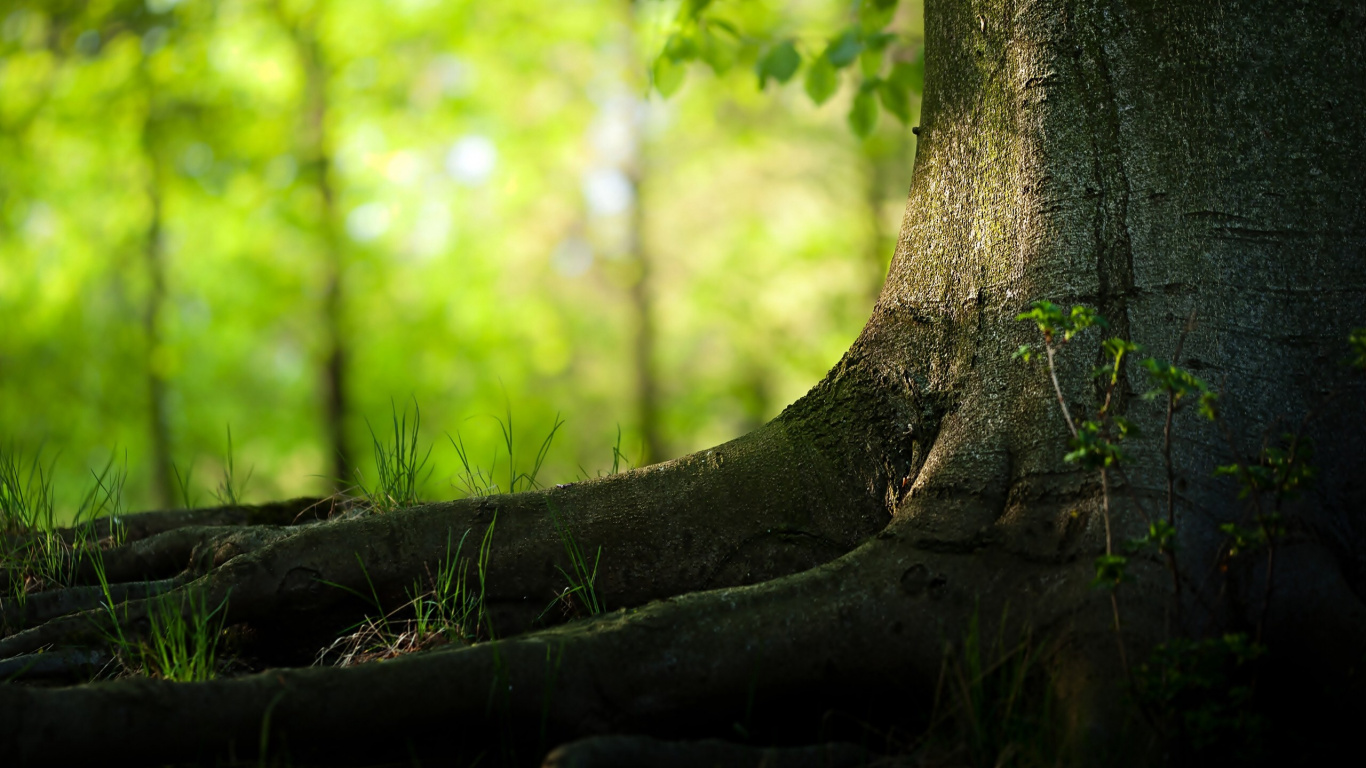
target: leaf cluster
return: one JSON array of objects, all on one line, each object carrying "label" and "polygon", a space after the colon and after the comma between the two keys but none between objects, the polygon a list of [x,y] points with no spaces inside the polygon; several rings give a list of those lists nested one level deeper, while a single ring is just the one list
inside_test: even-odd
[{"label": "leaf cluster", "polygon": [[[1197,641],[1179,638],[1158,646],[1148,660],[1138,666],[1134,675],[1134,690],[1140,704],[1163,719],[1165,727],[1180,745],[1197,753],[1219,747],[1239,750],[1254,747],[1264,724],[1252,707],[1258,662],[1266,656],[1267,648],[1239,632]],[[1222,748],[1218,754],[1228,757]]]},{"label": "leaf cluster", "polygon": [[1283,445],[1267,445],[1262,448],[1255,462],[1237,462],[1216,467],[1215,476],[1228,476],[1236,478],[1240,485],[1239,498],[1246,498],[1255,494],[1270,493],[1281,499],[1291,500],[1298,497],[1299,493],[1308,488],[1316,474],[1316,468],[1307,462],[1313,457],[1313,442],[1308,438],[1285,432],[1282,436]]},{"label": "leaf cluster", "polygon": [[852,22],[833,35],[815,44],[765,33],[746,33],[711,0],[686,0],[679,9],[672,30],[651,69],[654,88],[666,98],[678,90],[685,78],[687,64],[699,60],[721,76],[740,61],[751,60],[761,90],[771,81],[786,85],[805,67],[804,91],[817,106],[826,103],[839,89],[843,71],[849,71],[856,88],[848,118],[851,129],[860,137],[871,135],[882,109],[906,125],[912,117],[912,96],[920,93],[923,86],[923,51],[911,58],[892,51],[909,47],[901,35],[890,30],[899,0],[862,0],[856,4]]}]

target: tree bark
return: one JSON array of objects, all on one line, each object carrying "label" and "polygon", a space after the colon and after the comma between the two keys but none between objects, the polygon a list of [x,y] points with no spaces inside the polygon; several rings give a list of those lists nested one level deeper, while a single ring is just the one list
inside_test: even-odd
[{"label": "tree bark", "polygon": [[[850,738],[824,726],[832,709],[885,730],[926,721],[945,665],[944,648],[969,635],[1010,638],[1023,627],[1056,643],[1043,663],[1072,760],[1137,764],[1161,759],[1157,736],[1128,703],[1133,665],[1166,638],[1260,626],[1275,663],[1267,685],[1302,712],[1360,717],[1363,686],[1357,667],[1366,636],[1361,509],[1366,506],[1366,397],[1342,361],[1350,327],[1366,322],[1366,87],[1366,8],[1347,2],[1092,0],[931,0],[926,10],[926,86],[914,177],[893,267],[866,328],[842,361],[809,394],[755,433],[715,449],[630,473],[554,489],[303,525],[210,559],[191,587],[229,601],[229,621],[259,628],[316,626],[365,609],[331,582],[392,602],[467,529],[473,539],[494,526],[487,587],[499,640],[341,669],[280,670],[200,684],[127,681],[69,688],[0,687],[0,759],[7,764],[245,759],[286,749],[296,761],[364,761],[406,750],[487,751],[510,764],[536,761],[559,741],[608,732],[687,740],[744,732],[763,745]],[[1211,472],[1300,424],[1316,445],[1316,484],[1284,513],[1296,523],[1269,565],[1229,570],[1174,604],[1170,574],[1160,557],[1135,557],[1115,600],[1091,586],[1094,556],[1145,529],[1140,507],[1166,504],[1165,408],[1141,397],[1147,387],[1136,365],[1122,370],[1112,407],[1142,428],[1123,471],[1100,477],[1063,461],[1069,435],[1046,375],[1011,358],[1036,332],[1015,317],[1040,299],[1099,309],[1115,334],[1191,369],[1219,390],[1226,435],[1188,409],[1177,413],[1171,457],[1180,553],[1193,573],[1227,560],[1220,524],[1246,515],[1235,486]],[[539,629],[533,618],[566,585],[554,567],[567,565],[550,513],[557,514],[588,552],[601,545],[600,594],[616,613]],[[1101,359],[1100,337],[1081,335],[1058,355],[1060,395],[1074,414],[1093,411],[1097,395],[1089,369]],[[89,615],[73,614],[0,639],[0,657],[92,643]],[[1322,720],[1297,749],[1346,737],[1337,720]],[[146,614],[146,603],[130,603],[130,627]],[[1282,728],[1268,738],[1299,739],[1304,733]]]}]

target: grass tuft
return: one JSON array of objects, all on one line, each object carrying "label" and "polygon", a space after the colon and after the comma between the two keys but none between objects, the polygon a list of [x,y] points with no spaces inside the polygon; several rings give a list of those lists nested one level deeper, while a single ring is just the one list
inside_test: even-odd
[{"label": "grass tuft", "polygon": [[506,457],[507,467],[507,486],[499,486],[496,480],[500,455],[496,449],[492,457],[489,468],[486,472],[473,461],[460,433],[448,437],[457,453],[461,468],[453,484],[467,497],[480,497],[533,490],[542,488],[538,481],[539,473],[552,445],[555,436],[564,423],[557,413],[551,428],[541,443],[534,457],[529,471],[519,471],[521,460],[514,437],[512,412],[510,406],[506,412],[506,420],[495,416],[494,420],[498,423],[503,441],[502,447]]},{"label": "grass tuft", "polygon": [[27,471],[16,449],[0,449],[0,533],[9,534],[25,533],[40,528],[53,529],[54,506],[53,501],[52,470],[55,458],[45,468],[40,459],[41,450],[28,462]]},{"label": "grass tuft", "polygon": [[[975,612],[959,646],[946,649],[935,697],[935,717],[921,740],[930,763],[963,764],[983,768],[1014,766],[1053,766],[1063,764],[1062,728],[1055,705],[1054,687],[1043,665],[1047,650],[1026,630],[1014,644],[1007,641],[1002,633],[994,641],[984,640],[978,618]],[[1004,615],[1001,622],[1002,632],[1006,624]]]},{"label": "grass tuft", "polygon": [[420,410],[414,401],[414,417],[410,430],[405,409],[401,417],[391,401],[392,439],[388,442],[381,441],[367,421],[372,440],[377,476],[374,484],[368,486],[357,470],[357,486],[373,511],[386,512],[420,504],[419,487],[432,470],[422,473],[430,457],[431,447],[422,455],[418,447],[420,420]]},{"label": "grass tuft", "polygon": [[207,595],[200,589],[164,595],[154,600],[148,613],[147,637],[140,637],[124,632],[127,615],[126,603],[115,605],[102,559],[97,550],[88,555],[103,596],[101,610],[103,614],[100,630],[124,670],[131,674],[139,674],[177,682],[198,682],[214,679],[218,672],[218,650],[226,618],[227,599],[210,610]]},{"label": "grass tuft", "polygon": [[[249,469],[246,477],[239,482],[236,475],[230,426],[226,428],[227,436],[227,449],[222,480],[213,494],[221,506],[240,506],[246,485],[250,480],[253,469]],[[185,482],[188,484],[188,474]]]},{"label": "grass tuft", "polygon": [[601,554],[601,546],[597,550],[590,569],[586,556],[565,523],[561,519],[552,503],[547,499],[548,513],[570,561],[570,572],[557,565],[557,569],[569,584],[543,612],[542,616],[558,603],[564,605],[567,612],[576,615],[586,612],[592,617],[605,613],[605,605],[596,593],[596,580]]},{"label": "grass tuft", "polygon": [[[496,520],[496,513],[485,533],[473,563],[460,556],[469,532],[465,532],[452,553],[449,537],[445,556],[434,575],[429,573],[428,586],[417,581],[407,593],[409,600],[396,608],[386,612],[366,572],[370,592],[368,596],[346,586],[330,582],[323,583],[342,589],[373,605],[377,613],[352,626],[318,654],[315,663],[348,666],[369,661],[386,659],[451,643],[469,644],[495,638],[486,606],[486,578]],[[477,585],[471,583],[471,564]]]}]

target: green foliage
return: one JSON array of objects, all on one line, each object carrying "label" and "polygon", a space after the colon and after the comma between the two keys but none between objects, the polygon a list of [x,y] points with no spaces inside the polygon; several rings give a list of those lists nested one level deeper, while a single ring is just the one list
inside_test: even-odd
[{"label": "green foliage", "polygon": [[1093,587],[1102,587],[1113,589],[1123,582],[1130,580],[1127,571],[1128,558],[1120,555],[1106,554],[1097,557],[1095,561],[1095,575],[1091,583]]},{"label": "green foliage", "polygon": [[[668,197],[638,193],[654,232],[689,231],[695,237],[647,237],[652,298],[665,302],[672,320],[654,329],[660,432],[671,454],[722,442],[775,415],[838,358],[866,316],[867,275],[846,256],[869,247],[868,208],[858,164],[874,163],[884,198],[904,199],[910,139],[882,129],[867,147],[847,140],[847,99],[818,113],[807,100],[758,96],[749,74],[768,44],[792,39],[804,65],[851,19],[827,5],[719,2],[692,7],[705,32],[670,52],[706,66],[728,77],[697,77],[684,97],[664,106],[642,86],[650,58],[663,44],[661,3],[589,3],[566,9],[544,0],[511,0],[472,14],[460,3],[180,3],[153,13],[139,0],[89,4],[15,0],[5,5],[0,43],[0,358],[0,433],[28,452],[40,444],[62,447],[53,471],[57,524],[68,525],[90,445],[126,446],[133,469],[125,489],[130,508],[212,502],[222,463],[225,422],[240,426],[232,436],[238,502],[321,494],[360,470],[374,481],[363,414],[380,413],[394,394],[416,396],[428,425],[501,409],[503,380],[522,421],[548,421],[558,409],[582,428],[559,437],[541,477],[567,476],[582,463],[596,472],[618,421],[636,446],[633,287],[642,263],[629,238],[631,215],[586,206],[585,181],[619,169],[646,189],[669,189]],[[324,329],[327,253],[334,245],[341,263],[338,303],[346,392],[342,429],[355,464],[337,478],[319,394],[330,344]],[[327,84],[327,157],[314,157],[308,61],[291,29],[304,25]],[[164,383],[168,489],[163,487],[146,386],[153,373]],[[918,15],[902,12],[883,67],[914,58],[920,36]],[[420,496],[438,499],[458,464],[450,448],[437,442]],[[458,174],[456,147],[472,143],[493,166],[477,179]],[[822,212],[774,229],[777,201],[794,199]],[[464,441],[482,460],[499,435],[481,426],[465,429]],[[148,257],[158,244],[165,299],[156,308]],[[740,380],[755,382],[762,397],[733,398]],[[840,74],[855,86],[865,58]],[[331,182],[330,207],[318,183],[324,166]]]},{"label": "green foliage", "polygon": [[876,124],[878,113],[876,95],[876,84],[865,81],[854,97],[853,105],[849,114],[849,124],[854,133],[861,137],[866,137],[871,133]]},{"label": "green foliage", "polygon": [[1228,537],[1226,548],[1227,555],[1231,558],[1257,553],[1264,550],[1287,533],[1282,516],[1278,512],[1254,515],[1254,526],[1244,526],[1233,522],[1221,524],[1218,529]]},{"label": "green foliage", "polygon": [[416,505],[420,502],[419,488],[425,477],[423,470],[430,457],[431,447],[423,454],[418,447],[420,420],[420,410],[414,401],[414,419],[410,430],[407,421],[406,409],[401,418],[391,402],[392,438],[384,443],[370,429],[377,475],[376,483],[368,487],[357,469],[357,485],[372,511],[385,512]]},{"label": "green foliage", "polygon": [[1145,536],[1129,541],[1129,550],[1136,553],[1149,549],[1153,549],[1162,553],[1170,553],[1175,551],[1176,541],[1176,527],[1168,521],[1160,518],[1150,522]]},{"label": "green foliage", "polygon": [[408,601],[392,610],[386,610],[358,553],[356,557],[369,589],[368,595],[345,585],[324,581],[320,583],[343,590],[373,606],[375,612],[347,630],[330,645],[318,653],[316,663],[329,663],[342,666],[389,658],[451,642],[470,643],[495,638],[486,603],[486,577],[497,516],[495,512],[486,529],[474,563],[477,590],[470,582],[470,561],[459,556],[470,530],[464,532],[453,553],[449,534],[445,555],[426,587],[419,581],[406,590]]},{"label": "green foliage", "polygon": [[[1181,754],[1197,761],[1256,756],[1263,722],[1252,706],[1257,661],[1267,650],[1241,633],[1203,641],[1180,638],[1161,645],[1136,669],[1131,669],[1126,656],[1117,588],[1128,579],[1129,558],[1112,552],[1108,470],[1119,467],[1126,458],[1118,443],[1139,433],[1134,425],[1110,411],[1126,358],[1142,351],[1139,345],[1121,338],[1106,339],[1100,348],[1107,361],[1092,370],[1092,376],[1105,390],[1096,418],[1074,422],[1059,384],[1056,356],[1059,349],[1089,327],[1106,325],[1104,318],[1082,305],[1067,311],[1048,301],[1038,301],[1016,319],[1034,323],[1044,338],[1042,348],[1022,344],[1012,356],[1028,363],[1044,355],[1057,400],[1072,435],[1065,460],[1101,474],[1106,542],[1105,554],[1096,557],[1092,586],[1109,589],[1113,624],[1120,646],[1120,657],[1139,707]],[[1239,498],[1252,498],[1251,524],[1233,520],[1217,526],[1226,538],[1218,553],[1217,570],[1227,572],[1233,559],[1266,552],[1266,582],[1257,634],[1260,639],[1272,584],[1274,546],[1289,533],[1279,509],[1282,501],[1292,499],[1309,486],[1314,477],[1312,442],[1301,434],[1309,419],[1307,415],[1299,433],[1284,433],[1278,443],[1265,443],[1256,459],[1219,466],[1213,474],[1237,478],[1240,485]],[[1173,415],[1193,398],[1203,418],[1219,421],[1218,398],[1199,377],[1174,364],[1147,358],[1140,363],[1154,387],[1143,395],[1148,401],[1166,396],[1166,421],[1163,432],[1163,451],[1167,472],[1166,518],[1150,516],[1140,501],[1135,506],[1148,522],[1146,535],[1126,543],[1130,556],[1152,551],[1163,555],[1173,581],[1173,596],[1178,619],[1185,606],[1182,589],[1192,587],[1204,608],[1214,611],[1200,596],[1205,584],[1193,585],[1177,559],[1176,479],[1171,459]],[[1366,332],[1354,331],[1349,341],[1357,350],[1366,345]],[[1269,495],[1274,502],[1271,511],[1264,511],[1260,497]],[[1176,346],[1178,359],[1185,338],[1184,331]]]},{"label": "green foliage", "polygon": [[1273,495],[1276,500],[1292,500],[1311,485],[1316,473],[1315,467],[1308,463],[1313,456],[1313,444],[1310,439],[1290,433],[1283,433],[1282,444],[1265,445],[1254,462],[1236,462],[1215,468],[1215,476],[1233,476],[1240,484],[1239,498],[1268,493]]},{"label": "green foliage", "polygon": [[680,88],[689,61],[707,62],[718,75],[725,71],[734,60],[752,56],[760,90],[772,80],[781,85],[792,79],[805,63],[804,90],[815,104],[823,105],[838,91],[841,71],[857,65],[853,79],[856,85],[847,121],[852,131],[862,139],[871,135],[878,121],[879,105],[907,125],[913,116],[912,96],[920,94],[923,81],[923,52],[911,59],[904,55],[914,50],[906,33],[893,30],[898,2],[894,0],[865,0],[855,3],[848,24],[814,46],[762,27],[741,31],[742,10],[722,3],[683,3],[673,21],[672,28],[651,67],[654,88],[668,98]]},{"label": "green foliage", "polygon": [[1064,455],[1064,460],[1070,463],[1077,463],[1087,470],[1096,470],[1117,465],[1127,458],[1117,441],[1138,435],[1137,427],[1121,417],[1114,417],[1107,422],[1087,420],[1078,425],[1076,435],[1069,440],[1070,451]]},{"label": "green foliage", "polygon": [[1352,356],[1349,360],[1349,364],[1359,369],[1366,370],[1366,328],[1358,328],[1352,330],[1349,335],[1348,341]]},{"label": "green foliage", "polygon": [[1217,393],[1210,392],[1206,384],[1188,371],[1172,364],[1160,363],[1151,357],[1141,362],[1156,387],[1144,394],[1144,399],[1153,399],[1165,395],[1169,397],[1173,406],[1178,408],[1183,398],[1193,395],[1198,396],[1199,410],[1202,415],[1211,420],[1216,418]]},{"label": "green foliage", "polygon": [[1053,344],[1056,336],[1063,342],[1067,342],[1081,332],[1093,326],[1108,327],[1108,322],[1093,309],[1082,305],[1078,305],[1065,312],[1057,305],[1049,301],[1042,300],[1032,303],[1030,311],[1017,315],[1016,320],[1034,322],[1044,337],[1047,344]]},{"label": "green foliage", "polygon": [[1266,656],[1266,647],[1251,641],[1246,634],[1228,634],[1220,637],[1201,640],[1177,639],[1157,647],[1151,657],[1135,669],[1135,694],[1140,704],[1161,719],[1163,727],[1180,749],[1223,761],[1257,755],[1264,722],[1252,707],[1258,663]]},{"label": "green foliage", "polygon": [[822,105],[835,93],[839,85],[839,78],[838,71],[828,58],[821,56],[814,59],[807,68],[807,72],[804,83],[804,87],[807,94],[815,104]]},{"label": "green foliage", "polygon": [[1093,378],[1104,380],[1108,379],[1108,386],[1117,386],[1119,376],[1122,369],[1123,360],[1126,355],[1135,354],[1141,351],[1141,346],[1127,340],[1116,337],[1112,337],[1102,342],[1102,350],[1111,359],[1107,363],[1095,369],[1092,374]]},{"label": "green foliage", "polygon": [[193,466],[189,467],[183,475],[177,465],[173,462],[171,466],[176,482],[178,495],[183,509],[195,509],[198,505],[198,496],[191,491],[193,478]]},{"label": "green foliage", "polygon": [[786,83],[794,76],[801,64],[801,59],[792,40],[784,40],[770,47],[756,64],[756,72],[761,90],[770,79],[776,80],[780,85]]}]

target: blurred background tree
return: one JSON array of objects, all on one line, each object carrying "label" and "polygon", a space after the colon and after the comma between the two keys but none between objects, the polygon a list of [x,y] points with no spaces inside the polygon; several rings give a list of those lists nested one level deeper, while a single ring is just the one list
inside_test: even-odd
[{"label": "blurred background tree", "polygon": [[[239,476],[251,467],[248,500],[329,492],[373,471],[368,426],[385,435],[392,410],[421,405],[423,442],[434,444],[426,497],[457,496],[455,452],[444,434],[458,434],[486,466],[502,441],[497,418],[512,412],[514,437],[534,450],[559,415],[563,420],[540,480],[566,482],[610,468],[620,426],[623,452],[634,462],[663,460],[732,438],[775,415],[834,364],[864,323],[890,258],[910,177],[918,83],[903,105],[888,83],[908,83],[920,41],[920,3],[795,0],[747,2],[378,0],[54,0],[7,3],[0,22],[0,439],[30,456],[43,449],[69,502],[113,452],[127,466],[130,509],[206,502],[224,467],[229,425]],[[867,26],[855,51],[842,30]],[[831,76],[853,86],[827,93]]]}]

